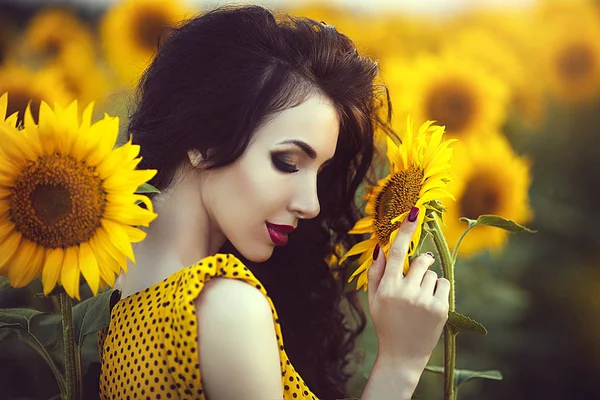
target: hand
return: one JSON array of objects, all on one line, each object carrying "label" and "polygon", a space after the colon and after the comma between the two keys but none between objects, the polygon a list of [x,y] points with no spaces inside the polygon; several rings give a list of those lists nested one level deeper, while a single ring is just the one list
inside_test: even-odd
[{"label": "hand", "polygon": [[379,247],[375,249],[374,260],[369,270],[368,281],[368,298],[370,313],[375,327],[379,345],[378,359],[394,363],[416,362],[423,369],[437,343],[448,316],[450,282],[444,278],[438,278],[436,273],[428,269],[435,261],[432,255],[424,254],[417,257],[410,263],[409,273],[404,277],[402,272],[410,241],[416,228],[416,222],[411,222],[407,219],[401,225],[398,233],[391,247],[388,261]]}]

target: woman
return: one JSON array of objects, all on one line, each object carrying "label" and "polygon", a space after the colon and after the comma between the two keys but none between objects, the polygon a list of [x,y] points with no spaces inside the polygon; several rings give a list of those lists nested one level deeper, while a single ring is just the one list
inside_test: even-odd
[{"label": "woman", "polygon": [[[168,35],[141,81],[139,103],[128,127],[144,158],[139,167],[159,170],[152,183],[162,191],[152,199],[159,216],[147,230],[147,238],[135,248],[136,263],[120,281],[121,300],[113,307],[109,328],[101,336],[102,361],[101,398],[175,398],[220,400],[233,399],[343,398],[349,374],[345,369],[355,338],[364,325],[352,325],[340,310],[344,297],[325,260],[335,243],[352,244],[346,234],[360,215],[353,199],[371,164],[378,100],[382,91],[374,83],[378,69],[372,61],[360,57],[351,41],[326,24],[304,19],[284,18],[278,21],[263,7],[234,7],[215,10],[188,22]],[[401,227],[387,262],[376,249],[369,279],[369,305],[380,346],[377,360],[362,399],[410,398],[447,318],[449,283],[426,269],[434,262],[430,255],[416,257],[406,278],[400,273],[416,218],[414,211]]]}]

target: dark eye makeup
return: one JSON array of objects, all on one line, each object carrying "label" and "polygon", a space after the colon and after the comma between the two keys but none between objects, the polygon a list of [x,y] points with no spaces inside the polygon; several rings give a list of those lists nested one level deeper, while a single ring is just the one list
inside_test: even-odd
[{"label": "dark eye makeup", "polygon": [[284,153],[275,152],[271,154],[271,159],[273,164],[275,168],[282,172],[287,173],[293,173],[299,171],[296,165],[289,162],[289,156]]}]

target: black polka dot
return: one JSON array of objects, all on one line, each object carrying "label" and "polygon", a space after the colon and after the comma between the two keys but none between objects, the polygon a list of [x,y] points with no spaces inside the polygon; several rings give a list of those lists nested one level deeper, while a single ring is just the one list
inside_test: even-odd
[{"label": "black polka dot", "polygon": [[[188,268],[184,268],[151,287],[129,296],[112,305],[110,326],[97,333],[101,352],[100,399],[175,399],[184,398],[204,399],[199,372],[196,323],[197,319],[193,297],[198,295],[207,280],[219,275],[231,279],[240,279],[264,293],[264,287],[238,259],[228,254],[205,259]],[[274,318],[277,342],[279,346],[284,394],[284,400],[301,397],[315,399],[291,365],[285,353],[281,331],[275,310],[271,307]],[[240,273],[242,267],[244,278]]]}]

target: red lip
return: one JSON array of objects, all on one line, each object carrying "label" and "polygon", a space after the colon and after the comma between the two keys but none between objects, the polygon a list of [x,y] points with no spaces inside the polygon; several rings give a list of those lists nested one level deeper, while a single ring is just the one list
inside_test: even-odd
[{"label": "red lip", "polygon": [[288,233],[291,233],[295,228],[291,226],[287,225],[280,225],[272,224],[267,222],[266,224],[269,235],[273,243],[277,246],[283,246],[287,244],[288,240]]},{"label": "red lip", "polygon": [[288,225],[279,225],[267,222],[266,224],[277,230],[278,230],[284,233],[292,233],[295,229],[295,227]]}]

